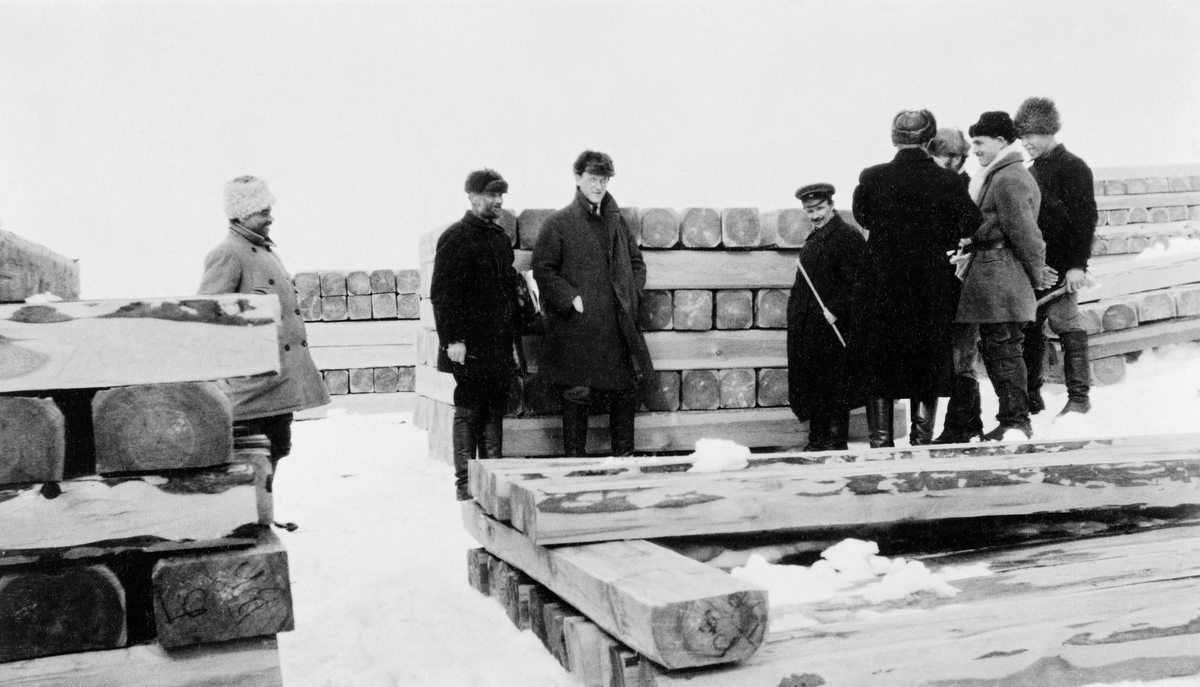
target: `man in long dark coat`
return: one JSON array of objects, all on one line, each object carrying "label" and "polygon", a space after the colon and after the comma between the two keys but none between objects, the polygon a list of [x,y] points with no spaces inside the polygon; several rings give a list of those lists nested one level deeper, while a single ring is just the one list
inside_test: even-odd
[{"label": "man in long dark coat", "polygon": [[931,444],[939,395],[947,395],[943,380],[948,378],[949,329],[954,317],[952,273],[947,266],[947,253],[956,249],[961,238],[968,237],[979,226],[980,214],[957,175],[938,166],[924,148],[938,130],[934,116],[926,110],[899,112],[892,122],[892,142],[899,150],[891,162],[864,169],[854,193],[853,212],[858,223],[869,232],[867,264],[863,271],[867,281],[861,334],[864,340],[868,380],[867,418],[870,446],[892,446],[892,403],[897,398],[910,398],[911,426],[910,445]]},{"label": "man in long dark coat", "polygon": [[551,215],[544,223],[533,252],[533,269],[546,315],[546,333],[541,369],[561,393],[564,452],[566,456],[585,456],[590,407],[603,406],[609,411],[612,456],[632,455],[634,448],[634,418],[641,390],[654,373],[649,353],[635,320],[646,279],[645,263],[614,198],[606,190],[614,169],[610,155],[585,150],[574,163],[576,190],[573,203]]},{"label": "man in long dark coat", "polygon": [[850,408],[862,405],[857,361],[853,353],[857,348],[855,317],[855,289],[859,282],[859,272],[866,256],[866,242],[859,231],[845,222],[834,209],[832,198],[835,190],[831,184],[820,183],[803,186],[796,193],[814,227],[798,257],[804,273],[798,268],[788,305],[787,347],[789,376],[789,404],[799,420],[809,422],[809,438],[805,451],[846,450]]},{"label": "man in long dark coat", "polygon": [[1088,165],[1054,139],[1060,128],[1060,118],[1054,102],[1047,98],[1028,98],[1019,107],[1014,118],[1016,131],[1033,162],[1030,170],[1042,194],[1038,225],[1046,244],[1046,263],[1057,272],[1058,282],[1037,294],[1039,298],[1061,287],[1066,291],[1038,307],[1036,319],[1024,330],[1024,357],[1027,368],[1030,412],[1034,414],[1045,408],[1040,392],[1043,381],[1043,359],[1046,343],[1045,324],[1058,336],[1063,349],[1064,376],[1069,400],[1059,415],[1072,412],[1086,413],[1091,409],[1088,340],[1078,309],[1078,291],[1084,287],[1098,213],[1094,193],[1092,172]]},{"label": "man in long dark coat", "polygon": [[468,461],[478,458],[499,459],[503,451],[503,421],[509,385],[518,368],[513,347],[517,330],[517,285],[520,279],[513,266],[514,254],[510,240],[496,221],[509,185],[497,172],[488,169],[471,172],[465,185],[471,207],[460,221],[450,226],[438,239],[431,288],[434,317],[441,344],[437,361],[438,371],[453,373],[455,379],[453,428],[452,433],[457,499],[467,500]]}]

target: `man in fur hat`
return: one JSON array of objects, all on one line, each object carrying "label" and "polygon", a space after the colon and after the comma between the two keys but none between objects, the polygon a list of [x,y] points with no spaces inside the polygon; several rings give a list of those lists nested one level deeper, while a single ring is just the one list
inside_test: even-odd
[{"label": "man in fur hat", "polygon": [[236,434],[265,434],[270,441],[272,466],[291,451],[291,428],[294,413],[329,403],[330,399],[323,381],[309,353],[305,326],[300,314],[295,290],[269,236],[273,221],[271,211],[275,198],[262,179],[243,175],[225,185],[225,210],[230,222],[226,239],[207,255],[199,294],[241,293],[276,294],[281,304],[281,323],[279,329],[280,374],[227,379],[224,385],[233,405]]},{"label": "man in fur hat", "polygon": [[464,187],[471,206],[462,219],[445,230],[438,240],[430,292],[434,316],[441,344],[437,359],[438,371],[453,373],[455,381],[452,437],[457,500],[469,500],[467,485],[469,460],[502,458],[503,422],[511,380],[518,370],[514,348],[517,335],[517,283],[522,279],[513,267],[514,253],[511,241],[497,222],[508,184],[496,171],[487,169],[470,172]]},{"label": "man in fur hat", "polygon": [[544,355],[540,362],[547,378],[561,393],[564,454],[569,457],[586,455],[589,408],[596,406],[609,410],[612,456],[632,455],[634,448],[634,418],[641,390],[655,377],[645,340],[637,325],[637,315],[647,273],[642,255],[613,196],[606,190],[615,170],[610,155],[588,150],[580,154],[573,165],[576,189],[572,203],[548,217],[537,239],[531,262],[546,314]]},{"label": "man in fur hat", "polygon": [[1060,415],[1073,412],[1086,413],[1090,410],[1088,338],[1081,321],[1078,306],[1078,291],[1084,287],[1097,218],[1092,172],[1087,164],[1054,139],[1060,128],[1059,114],[1053,100],[1031,96],[1020,105],[1014,119],[1016,131],[1033,162],[1030,170],[1038,184],[1042,198],[1038,224],[1046,243],[1046,263],[1061,275],[1049,290],[1037,293],[1040,298],[1059,287],[1065,291],[1038,307],[1036,320],[1025,330],[1024,356],[1028,372],[1030,413],[1040,412],[1045,407],[1040,392],[1043,380],[1043,359],[1046,342],[1044,330],[1047,323],[1062,344],[1068,400]]}]

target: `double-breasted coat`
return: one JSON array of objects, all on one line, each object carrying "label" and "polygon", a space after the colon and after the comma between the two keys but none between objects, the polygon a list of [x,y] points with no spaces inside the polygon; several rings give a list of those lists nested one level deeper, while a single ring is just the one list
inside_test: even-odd
[{"label": "double-breasted coat", "polygon": [[801,249],[799,260],[825,305],[836,318],[835,324],[847,344],[842,345],[799,269],[789,297],[787,316],[787,349],[789,380],[789,405],[800,421],[808,420],[816,407],[834,411],[853,408],[863,404],[858,340],[856,291],[867,248],[863,235],[835,213],[828,223],[812,232]]},{"label": "double-breasted coat", "polygon": [[1040,205],[1040,193],[1036,181],[1022,163],[1022,156],[1014,151],[1006,154],[994,162],[986,172],[979,195],[979,205],[983,219],[973,236],[974,254],[965,275],[957,313],[957,322],[973,323],[1029,322],[1034,320],[1036,311],[1035,285],[1040,284],[1045,266],[1046,247],[1036,221]]},{"label": "double-breasted coat", "polygon": [[239,293],[256,294],[274,294],[279,298],[281,309],[278,346],[280,359],[280,374],[233,378],[224,381],[225,389],[232,403],[234,420],[246,420],[285,414],[327,404],[330,400],[327,390],[309,352],[305,326],[298,307],[297,294],[290,277],[274,249],[275,243],[237,224],[231,224],[227,237],[207,255],[199,294]]},{"label": "double-breasted coat", "polygon": [[[501,227],[468,211],[461,220],[447,228],[438,239],[430,292],[440,344],[437,360],[437,370],[471,378],[502,379],[513,376],[518,368],[514,345],[518,330],[517,283],[521,278],[513,266],[514,252],[510,240]],[[446,350],[448,345],[457,342],[465,343],[467,357],[464,365],[450,361]]]},{"label": "double-breasted coat", "polygon": [[[596,213],[585,196],[577,190],[573,203],[547,217],[535,245],[531,262],[543,305],[546,334],[540,364],[550,382],[563,386],[585,386],[599,390],[644,389],[654,376],[652,362],[643,336],[636,323],[646,276],[646,265],[612,194],[605,194]],[[582,300],[583,312],[576,312],[572,301],[578,296]]]},{"label": "double-breasted coat", "polygon": [[1029,170],[1037,183],[1041,198],[1037,223],[1046,245],[1046,264],[1058,271],[1061,282],[1069,269],[1087,269],[1092,247],[1098,213],[1091,170],[1083,160],[1060,144],[1036,158]]},{"label": "double-breasted coat", "polygon": [[908,148],[899,150],[891,162],[864,169],[853,195],[853,214],[860,225],[869,232],[867,261],[864,270],[864,304],[861,325],[870,394],[887,398],[925,398],[948,394],[949,330],[954,318],[955,279],[947,255],[957,248],[959,239],[968,237],[979,227],[980,213],[957,174],[938,166],[922,149]]}]

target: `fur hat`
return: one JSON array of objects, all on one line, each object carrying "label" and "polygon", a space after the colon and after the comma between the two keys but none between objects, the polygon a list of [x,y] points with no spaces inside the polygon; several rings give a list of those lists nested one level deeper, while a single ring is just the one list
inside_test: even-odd
[{"label": "fur hat", "polygon": [[469,174],[465,183],[465,191],[470,194],[485,194],[490,193],[503,194],[508,192],[508,184],[495,170],[486,169],[474,171]]},{"label": "fur hat", "polygon": [[982,136],[996,138],[1002,138],[1011,143],[1017,138],[1014,124],[1009,115],[1002,111],[989,111],[981,114],[979,121],[971,126],[968,131],[970,137]]},{"label": "fur hat", "polygon": [[965,158],[969,151],[970,145],[960,129],[948,127],[939,129],[936,135],[928,144],[929,153],[934,156],[955,155]]},{"label": "fur hat", "polygon": [[901,111],[893,118],[891,137],[892,143],[896,145],[909,144],[923,144],[933,138],[937,128],[936,120],[931,112],[923,109],[914,111],[910,110]]},{"label": "fur hat", "polygon": [[586,173],[591,173],[598,176],[611,177],[615,175],[615,171],[612,158],[608,155],[604,153],[590,150],[584,150],[577,158],[573,166],[574,172],[577,176]]},{"label": "fur hat", "polygon": [[1018,138],[1029,134],[1054,136],[1061,128],[1059,113],[1054,102],[1050,98],[1029,97],[1017,109],[1014,119],[1014,123]]},{"label": "fur hat", "polygon": [[267,187],[264,181],[256,177],[247,175],[239,177],[227,183],[224,190],[225,202],[225,212],[230,219],[241,219],[275,205],[276,199]]}]

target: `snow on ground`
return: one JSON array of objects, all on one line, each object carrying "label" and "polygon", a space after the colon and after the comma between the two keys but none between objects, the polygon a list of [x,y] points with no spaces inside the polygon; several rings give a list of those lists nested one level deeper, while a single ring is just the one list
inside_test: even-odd
[{"label": "snow on ground", "polygon": [[[412,427],[410,415],[345,415],[295,424],[294,453],[282,463],[276,483],[277,518],[299,523],[299,531],[279,533],[289,551],[297,630],[279,636],[285,684],[289,687],[394,686],[417,687],[471,686],[576,687],[580,684],[558,666],[530,631],[518,632],[497,603],[472,591],[466,580],[466,550],[477,546],[462,527],[458,503],[453,499],[452,468],[427,458],[425,433]],[[1047,411],[1034,418],[1035,438],[1148,434],[1200,431],[1200,345],[1190,344],[1148,352],[1128,367],[1126,380],[1115,386],[1094,388],[1092,414],[1053,421],[1066,399],[1062,385],[1046,386]],[[861,606],[863,589],[884,581],[888,570],[910,568],[902,559],[874,561],[868,543],[859,542],[829,553],[847,575],[857,575],[859,582],[833,591]],[[911,593],[915,587],[952,583],[952,572],[944,569],[899,576],[891,593]],[[985,425],[992,426],[997,402],[983,378]],[[1196,686],[1195,679],[1121,684],[1172,687]],[[931,573],[943,575],[941,580],[926,579]]]}]

